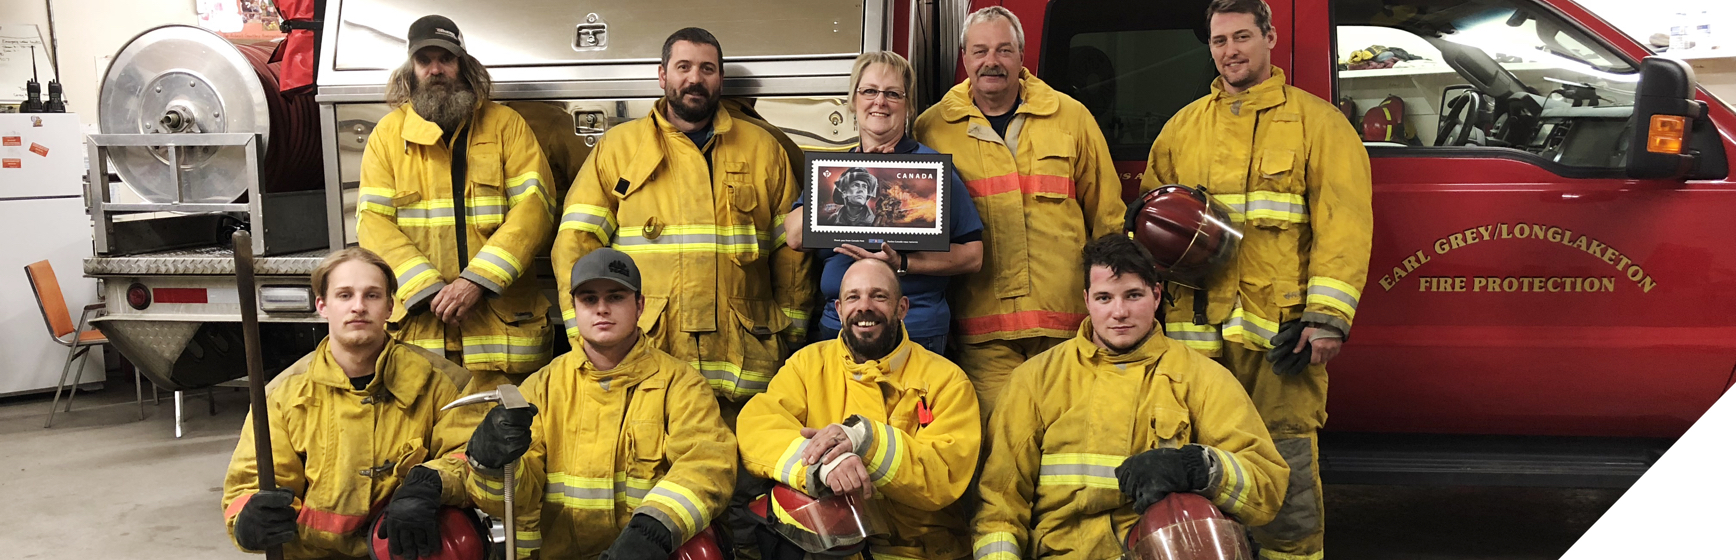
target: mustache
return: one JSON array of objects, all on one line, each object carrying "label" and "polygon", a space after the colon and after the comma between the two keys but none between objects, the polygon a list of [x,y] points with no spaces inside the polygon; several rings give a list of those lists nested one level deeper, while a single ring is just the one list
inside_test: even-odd
[{"label": "mustache", "polygon": [[888,324],[887,316],[874,310],[868,310],[860,310],[854,313],[847,319],[848,323],[852,324],[858,321],[866,320],[879,322],[883,324]]},{"label": "mustache", "polygon": [[989,65],[981,68],[977,71],[977,76],[981,77],[994,76],[998,76],[1003,77],[1007,76],[1007,71],[1003,68],[997,65]]}]

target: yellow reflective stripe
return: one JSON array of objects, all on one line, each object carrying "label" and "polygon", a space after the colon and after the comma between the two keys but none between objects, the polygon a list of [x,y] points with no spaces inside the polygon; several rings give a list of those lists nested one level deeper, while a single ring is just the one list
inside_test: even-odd
[{"label": "yellow reflective stripe", "polygon": [[997,532],[984,535],[974,543],[973,552],[974,560],[1020,560],[1019,547],[1012,534],[1007,532]]},{"label": "yellow reflective stripe", "polygon": [[483,364],[500,361],[511,362],[534,362],[546,359],[550,349],[539,338],[504,335],[476,335],[463,337],[463,356],[465,364]]},{"label": "yellow reflective stripe", "polygon": [[1323,551],[1307,554],[1291,554],[1279,552],[1268,549],[1261,549],[1258,556],[1263,559],[1278,560],[1323,560]]},{"label": "yellow reflective stripe", "polygon": [[704,225],[665,226],[652,237],[647,237],[645,227],[621,227],[612,246],[618,250],[631,254],[692,252],[713,252],[725,254],[756,253],[770,249],[770,237],[752,225],[718,226]]},{"label": "yellow reflective stripe", "polygon": [[1233,454],[1207,445],[1206,449],[1217,459],[1222,476],[1221,480],[1216,487],[1208,488],[1204,495],[1210,499],[1214,505],[1233,515],[1239,514],[1245,505],[1243,498],[1248,486],[1248,479],[1241,463]]},{"label": "yellow reflective stripe", "polygon": [[1215,326],[1209,325],[1197,325],[1190,322],[1167,322],[1165,326],[1165,334],[1168,338],[1181,342],[1189,348],[1209,353],[1217,352],[1222,349],[1222,337]]},{"label": "yellow reflective stripe", "polygon": [[564,211],[558,230],[574,230],[588,232],[593,234],[606,243],[611,242],[618,228],[618,224],[612,211],[605,207],[583,204],[572,204]]},{"label": "yellow reflective stripe", "polygon": [[771,228],[773,232],[778,232],[774,240],[773,248],[784,246],[787,242],[787,233],[784,228],[786,216],[781,214],[775,216]]},{"label": "yellow reflective stripe", "polygon": [[1247,198],[1242,194],[1211,194],[1210,197],[1214,200],[1228,207],[1230,212],[1229,219],[1234,222],[1239,222],[1245,220],[1244,212]]},{"label": "yellow reflective stripe", "polygon": [[1330,277],[1317,276],[1312,278],[1309,283],[1307,303],[1324,305],[1338,310],[1346,314],[1346,318],[1353,318],[1359,302],[1360,291],[1349,284]]},{"label": "yellow reflective stripe", "polygon": [[615,480],[607,478],[595,478],[574,476],[563,473],[554,472],[548,474],[548,482],[545,488],[545,501],[556,503],[569,508],[578,509],[614,509],[616,500]]},{"label": "yellow reflective stripe", "polygon": [[871,480],[876,487],[883,486],[894,478],[903,462],[903,449],[908,446],[904,433],[888,424],[871,421],[874,428],[878,428],[878,433],[873,433],[877,443],[867,459],[866,468],[869,472]]},{"label": "yellow reflective stripe", "polygon": [[694,492],[672,481],[665,479],[657,484],[645,498],[645,503],[662,505],[685,521],[685,532],[690,534],[701,530],[710,519],[709,512]]},{"label": "yellow reflective stripe", "polygon": [[1304,223],[1309,221],[1307,201],[1302,195],[1269,191],[1256,191],[1248,193],[1244,210],[1247,219],[1261,218],[1282,220],[1298,223]]},{"label": "yellow reflective stripe", "polygon": [[1074,485],[1115,490],[1120,488],[1113,470],[1127,458],[1123,456],[1092,454],[1046,454],[1041,457],[1038,485]]},{"label": "yellow reflective stripe", "polygon": [[538,549],[542,546],[542,536],[540,531],[521,531],[515,531],[517,539],[515,544],[518,548],[517,553],[517,558],[528,558],[532,552]]},{"label": "yellow reflective stripe", "polygon": [[497,293],[503,292],[505,287],[517,280],[525,268],[518,259],[509,252],[493,245],[487,245],[482,248],[474,258],[470,260],[470,267],[481,269],[499,279],[498,286],[489,286]]},{"label": "yellow reflective stripe", "polygon": [[1278,323],[1261,318],[1245,312],[1239,304],[1234,309],[1230,318],[1223,324],[1222,335],[1224,339],[1237,342],[1250,341],[1263,348],[1272,348],[1271,338],[1275,337],[1279,328]]},{"label": "yellow reflective stripe", "polygon": [[533,171],[506,180],[507,193],[510,198],[510,204],[515,206],[523,199],[534,194],[543,202],[545,207],[552,213],[553,209],[553,204],[551,199],[542,187],[543,182],[539,172]]},{"label": "yellow reflective stripe", "polygon": [[397,294],[399,300],[407,301],[417,294],[428,282],[441,280],[439,273],[426,257],[417,256],[407,260],[394,267],[393,272],[397,279],[399,288]]},{"label": "yellow reflective stripe", "polygon": [[798,437],[786,449],[776,463],[779,467],[773,474],[776,479],[785,484],[795,488],[802,489],[797,480],[797,474],[805,471],[807,467],[801,463],[799,451],[811,440]]},{"label": "yellow reflective stripe", "polygon": [[689,361],[690,365],[702,373],[714,389],[732,393],[739,391],[757,393],[764,392],[768,387],[773,374],[743,370],[740,366],[729,362],[715,361]]},{"label": "yellow reflective stripe", "polygon": [[443,353],[445,350],[445,340],[442,338],[437,338],[433,339],[400,340],[400,342],[424,348],[437,353]]},{"label": "yellow reflective stripe", "polygon": [[394,189],[373,187],[364,187],[359,189],[358,202],[358,217],[361,211],[370,211],[387,216],[396,217],[397,210],[391,201],[395,194]]},{"label": "yellow reflective stripe", "polygon": [[424,200],[414,203],[397,208],[398,224],[402,227],[424,227],[453,226],[457,223],[454,218],[454,206],[451,198]]}]

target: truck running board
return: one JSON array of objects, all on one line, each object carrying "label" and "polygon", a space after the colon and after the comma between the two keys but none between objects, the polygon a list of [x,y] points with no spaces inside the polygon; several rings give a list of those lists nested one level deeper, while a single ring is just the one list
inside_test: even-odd
[{"label": "truck running board", "polygon": [[1512,486],[1538,487],[1625,488],[1630,486],[1674,443],[1672,439],[1348,433],[1321,433],[1320,438],[1320,465],[1322,482],[1333,484]]}]

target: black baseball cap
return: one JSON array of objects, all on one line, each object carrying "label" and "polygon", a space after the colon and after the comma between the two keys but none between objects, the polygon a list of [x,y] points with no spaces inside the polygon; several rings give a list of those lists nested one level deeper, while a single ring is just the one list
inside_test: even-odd
[{"label": "black baseball cap", "polygon": [[456,55],[464,55],[465,51],[462,35],[455,23],[448,18],[438,15],[428,15],[417,20],[410,26],[408,34],[408,54],[413,55],[424,47],[435,46],[440,47]]},{"label": "black baseball cap", "polygon": [[604,247],[592,251],[577,261],[572,268],[570,291],[575,291],[584,283],[592,280],[603,279],[612,280],[635,292],[640,292],[641,280],[640,271],[631,257],[616,249]]}]

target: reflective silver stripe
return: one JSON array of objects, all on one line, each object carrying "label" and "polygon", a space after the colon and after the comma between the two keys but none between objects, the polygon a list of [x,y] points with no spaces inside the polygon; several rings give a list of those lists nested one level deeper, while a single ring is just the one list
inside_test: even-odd
[{"label": "reflective silver stripe", "polygon": [[393,208],[392,197],[370,194],[361,194],[357,200],[361,203],[370,203],[380,205],[389,208]]},{"label": "reflective silver stripe", "polygon": [[522,275],[522,271],[502,257],[489,251],[479,251],[474,260],[487,262],[494,265],[507,272],[510,277],[515,279]]},{"label": "reflective silver stripe", "polygon": [[500,497],[504,497],[504,490],[501,488],[495,488],[485,483],[485,479],[479,476],[474,478],[473,486],[477,489],[492,496]]},{"label": "reflective silver stripe", "polygon": [[616,245],[632,246],[705,244],[738,247],[756,246],[763,250],[769,249],[770,241],[761,241],[757,235],[751,234],[721,235],[702,233],[693,234],[668,234],[662,235],[655,239],[650,239],[640,235],[623,235],[615,240]]},{"label": "reflective silver stripe", "polygon": [[[612,238],[617,229],[606,217],[593,214],[582,211],[568,211],[562,218],[563,226],[569,223],[580,224],[587,224],[600,231],[602,238],[607,239]],[[564,227],[561,229],[574,229]]]},{"label": "reflective silver stripe", "polygon": [[527,356],[538,356],[544,351],[542,346],[526,346],[503,344],[467,344],[462,353],[467,356],[478,354],[490,354],[494,353]]},{"label": "reflective silver stripe", "polygon": [[417,264],[398,276],[397,280],[400,286],[406,286],[415,279],[415,277],[425,272],[434,270],[430,263],[423,262]]},{"label": "reflective silver stripe", "polygon": [[533,548],[540,548],[542,545],[542,539],[536,539],[528,540],[520,538],[515,541],[515,543],[520,549]]},{"label": "reflective silver stripe", "polygon": [[1115,479],[1114,467],[1097,465],[1079,464],[1053,464],[1040,466],[1039,477],[1054,476],[1085,476]]},{"label": "reflective silver stripe", "polygon": [[1207,332],[1197,332],[1177,330],[1164,333],[1167,337],[1174,340],[1183,341],[1220,342],[1221,338],[1220,334],[1215,331]]},{"label": "reflective silver stripe", "polygon": [[576,329],[577,327],[577,323],[576,318],[564,318],[563,320],[565,328],[569,330]]},{"label": "reflective silver stripe", "polygon": [[468,208],[469,215],[474,216],[502,216],[505,212],[507,208],[497,205],[485,205],[483,206],[477,206]]},{"label": "reflective silver stripe", "polygon": [[801,458],[804,451],[812,440],[803,440],[796,449],[780,468],[781,477],[781,481],[787,484],[793,485],[797,469],[801,467]]},{"label": "reflective silver stripe", "polygon": [[1016,543],[1003,540],[998,540],[986,544],[976,549],[973,554],[974,557],[980,559],[998,553],[1005,553],[1013,555],[1016,559],[1020,553]]},{"label": "reflective silver stripe", "polygon": [[531,189],[537,189],[541,187],[540,179],[533,178],[528,180],[515,187],[508,187],[507,192],[510,199],[517,198]]},{"label": "reflective silver stripe", "polygon": [[[487,289],[496,294],[501,294],[505,292],[505,287],[482,275],[469,270],[466,270],[460,274],[461,278],[467,279],[477,283]],[[484,253],[479,253],[477,258],[480,258]]]},{"label": "reflective silver stripe", "polygon": [[1257,335],[1263,339],[1268,341],[1275,337],[1277,333],[1266,329],[1258,325],[1251,321],[1245,321],[1243,317],[1237,316],[1233,316],[1224,323],[1224,329],[1227,330],[1234,328],[1239,328]]},{"label": "reflective silver stripe", "polygon": [[1299,215],[1300,216],[1306,218],[1309,211],[1306,205],[1289,202],[1270,200],[1252,200],[1245,203],[1246,213],[1251,213],[1261,211],[1273,211]]},{"label": "reflective silver stripe", "polygon": [[708,521],[700,507],[681,494],[660,486],[653,489],[647,494],[647,498],[654,496],[660,497],[678,504],[685,509],[695,525],[691,530],[696,531],[700,530]]},{"label": "reflective silver stripe", "polygon": [[404,304],[407,308],[416,306],[437,294],[446,284],[438,281],[419,291],[415,294],[405,300]]},{"label": "reflective silver stripe", "polygon": [[884,458],[873,473],[871,473],[871,479],[876,481],[884,479],[900,458],[899,440],[892,426],[885,424],[880,424],[883,433],[879,435],[884,441],[883,446]]},{"label": "reflective silver stripe", "polygon": [[584,500],[603,500],[614,501],[615,491],[625,483],[617,483],[616,488],[594,488],[573,486],[560,482],[550,482],[545,493],[562,495],[572,498]]},{"label": "reflective silver stripe", "polygon": [[1350,294],[1336,288],[1319,284],[1315,284],[1309,288],[1309,295],[1317,295],[1331,298],[1347,304],[1354,310],[1358,304],[1358,299]]},{"label": "reflective silver stripe", "polygon": [[1246,474],[1239,461],[1231,454],[1221,451],[1217,451],[1225,458],[1225,462],[1230,464],[1235,473],[1237,483],[1230,493],[1228,503],[1232,505],[1239,503],[1242,493],[1246,490],[1247,482]]},{"label": "reflective silver stripe", "polygon": [[763,392],[769,387],[769,381],[762,381],[743,378],[729,371],[721,369],[701,368],[701,373],[709,380],[725,382],[740,390]]},{"label": "reflective silver stripe", "polygon": [[455,210],[451,207],[442,207],[440,208],[399,208],[397,216],[401,219],[412,219],[445,218],[455,216]]}]

